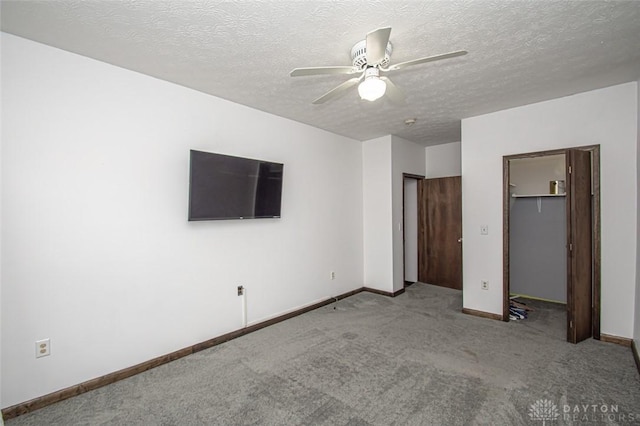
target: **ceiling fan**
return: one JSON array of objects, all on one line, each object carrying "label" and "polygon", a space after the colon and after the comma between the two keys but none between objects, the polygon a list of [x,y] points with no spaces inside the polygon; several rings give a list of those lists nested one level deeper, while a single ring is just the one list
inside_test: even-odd
[{"label": "ceiling fan", "polygon": [[327,101],[344,95],[348,89],[359,83],[358,91],[362,99],[373,101],[385,95],[394,103],[402,103],[405,97],[403,92],[387,77],[381,74],[403,69],[409,66],[451,58],[464,55],[469,52],[463,50],[427,57],[420,58],[392,65],[389,65],[393,47],[389,40],[391,27],[383,27],[368,33],[365,39],[358,42],[351,48],[352,66],[335,66],[296,68],[290,72],[290,76],[295,77],[302,76],[332,74],[356,74],[360,72],[360,76],[349,79],[313,101],[312,104],[321,104]]}]

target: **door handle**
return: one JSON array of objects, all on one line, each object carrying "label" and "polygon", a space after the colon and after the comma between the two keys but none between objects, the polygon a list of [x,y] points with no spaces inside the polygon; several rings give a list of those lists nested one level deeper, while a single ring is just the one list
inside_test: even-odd
[{"label": "door handle", "polygon": [[460,239],[459,237],[458,241],[457,239],[458,243],[461,243],[463,240],[462,236]]}]

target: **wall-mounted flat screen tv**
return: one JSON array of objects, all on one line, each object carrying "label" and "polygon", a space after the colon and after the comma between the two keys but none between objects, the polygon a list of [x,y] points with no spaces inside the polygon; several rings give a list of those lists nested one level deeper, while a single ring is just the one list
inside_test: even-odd
[{"label": "wall-mounted flat screen tv", "polygon": [[283,164],[206,152],[190,150],[190,161],[189,209],[188,216],[189,221],[236,219],[277,218],[281,217],[281,201],[283,174]]}]

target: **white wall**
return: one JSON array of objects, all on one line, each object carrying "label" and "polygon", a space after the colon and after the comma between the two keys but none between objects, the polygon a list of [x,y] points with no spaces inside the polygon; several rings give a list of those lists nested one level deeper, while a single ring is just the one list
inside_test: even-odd
[{"label": "white wall", "polygon": [[363,142],[363,193],[364,225],[364,286],[388,292],[394,292],[404,288],[403,249],[402,227],[403,217],[403,173],[424,175],[424,147],[395,136],[386,136]]},{"label": "white wall", "polygon": [[[640,214],[637,213],[637,234],[636,254],[637,258],[636,269],[636,293],[634,309],[635,320],[634,323],[634,338],[637,350],[640,350]],[[637,127],[637,164],[640,165],[640,81],[637,81],[637,119],[636,123]],[[638,201],[636,212],[640,211],[640,167],[639,165],[637,173],[637,187]]]},{"label": "white wall", "polygon": [[[633,332],[637,224],[637,83],[633,82],[603,89],[462,120],[462,168],[464,255],[464,307],[501,315],[502,311],[502,157],[506,155],[595,144],[601,144],[602,246],[602,280],[601,333],[631,338]],[[490,281],[490,291],[480,290],[480,282],[483,278]],[[489,224],[489,235],[481,236],[479,230],[481,224]]]},{"label": "white wall", "polygon": [[425,147],[426,169],[426,178],[435,178],[457,176],[461,176],[461,141]]},{"label": "white wall", "polygon": [[[359,142],[113,66],[2,33],[2,307],[2,407],[10,406],[153,358],[236,329],[242,326],[241,299],[236,296],[237,284],[246,286],[250,324],[363,286],[362,146]],[[282,219],[187,222],[189,148],[285,163]],[[52,355],[35,360],[35,340],[50,337]],[[330,281],[329,271],[336,271],[336,281]]]},{"label": "white wall", "polygon": [[510,160],[510,183],[516,185],[510,189],[513,194],[523,195],[540,194],[550,194],[550,181],[565,181],[566,177],[566,160],[563,154],[540,157],[516,159]]},{"label": "white wall", "polygon": [[393,265],[392,192],[392,140],[390,135],[363,142],[362,152],[363,188],[363,218],[364,236],[363,240],[364,252],[364,286],[388,292],[393,292]]},{"label": "white wall", "polygon": [[[2,311],[2,262],[0,261],[0,408],[4,406],[1,405],[2,399],[2,357],[2,318],[3,320]],[[2,148],[3,122],[2,108],[3,102],[0,102],[0,188],[2,188]],[[0,196],[0,237],[2,234],[2,196]],[[0,101],[3,97],[3,85],[0,84]],[[4,425],[3,418],[0,413],[0,426]],[[0,239],[0,259],[2,258],[2,245]],[[2,81],[2,66],[0,66],[0,82]],[[1,47],[1,38],[0,40],[0,49]]]},{"label": "white wall", "polygon": [[404,288],[404,269],[403,265],[404,261],[403,250],[403,212],[403,173],[425,176],[424,147],[392,135],[392,207],[393,215],[392,219],[393,227],[393,290],[394,292]]}]

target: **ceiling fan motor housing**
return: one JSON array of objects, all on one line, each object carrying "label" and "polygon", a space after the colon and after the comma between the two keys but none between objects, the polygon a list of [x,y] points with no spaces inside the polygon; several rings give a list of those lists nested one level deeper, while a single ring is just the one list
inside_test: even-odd
[{"label": "ceiling fan motor housing", "polygon": [[372,66],[379,66],[385,68],[387,67],[390,61],[390,57],[392,53],[393,48],[391,42],[388,42],[387,46],[385,50],[385,57],[380,63],[376,64],[367,64],[366,57],[366,40],[361,40],[352,47],[351,51],[351,55],[353,66],[359,69],[364,69],[367,65]]}]

